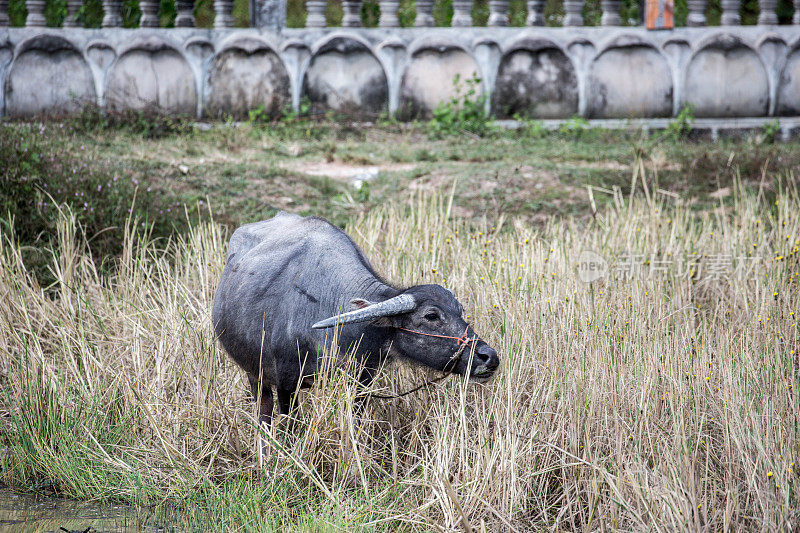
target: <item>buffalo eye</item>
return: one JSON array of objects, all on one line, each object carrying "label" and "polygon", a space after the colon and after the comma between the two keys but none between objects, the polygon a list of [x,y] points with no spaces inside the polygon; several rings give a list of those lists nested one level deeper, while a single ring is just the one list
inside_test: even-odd
[{"label": "buffalo eye", "polygon": [[439,319],[439,314],[433,311],[429,311],[431,312],[426,313],[424,317],[426,320],[430,321],[434,321],[438,319]]}]

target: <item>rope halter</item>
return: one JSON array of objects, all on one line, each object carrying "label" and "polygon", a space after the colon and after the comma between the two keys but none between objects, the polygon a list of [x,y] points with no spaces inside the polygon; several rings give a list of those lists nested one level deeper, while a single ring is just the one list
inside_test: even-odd
[{"label": "rope halter", "polygon": [[468,335],[469,325],[467,325],[463,334],[459,337],[436,334],[422,332],[417,330],[399,327],[395,328],[397,329],[420,335],[455,340],[457,344],[458,349],[443,368],[443,371],[449,374],[453,372],[457,366],[460,359],[466,348],[477,340],[477,336],[471,337]]}]

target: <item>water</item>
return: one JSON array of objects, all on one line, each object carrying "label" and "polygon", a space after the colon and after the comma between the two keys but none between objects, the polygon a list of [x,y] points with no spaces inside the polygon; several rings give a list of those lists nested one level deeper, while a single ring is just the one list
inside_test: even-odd
[{"label": "water", "polygon": [[152,526],[150,513],[126,505],[93,503],[43,496],[36,496],[16,493],[9,489],[0,489],[0,533],[34,533],[55,532],[59,533],[70,532],[104,533],[108,532],[123,533],[164,531],[164,528]]}]

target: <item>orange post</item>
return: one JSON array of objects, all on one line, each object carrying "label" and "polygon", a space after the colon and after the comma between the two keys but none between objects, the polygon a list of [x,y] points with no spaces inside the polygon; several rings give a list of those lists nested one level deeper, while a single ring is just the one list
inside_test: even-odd
[{"label": "orange post", "polygon": [[674,0],[646,0],[645,5],[645,14],[646,28],[650,30],[666,29],[670,29],[674,28]]}]

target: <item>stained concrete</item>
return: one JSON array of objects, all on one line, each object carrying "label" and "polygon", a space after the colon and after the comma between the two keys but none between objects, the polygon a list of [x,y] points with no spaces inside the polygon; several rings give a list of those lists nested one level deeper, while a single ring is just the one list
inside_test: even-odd
[{"label": "stained concrete", "polygon": [[588,115],[593,118],[663,117],[671,116],[673,104],[673,82],[668,63],[662,54],[652,46],[632,44],[624,47],[614,47],[604,52],[592,62],[589,73],[588,94]]},{"label": "stained concrete", "polygon": [[797,48],[788,55],[786,64],[781,73],[777,95],[777,105],[776,114],[783,116],[800,116],[800,48]]},{"label": "stained concrete", "polygon": [[41,114],[61,115],[79,111],[83,106],[96,103],[96,93],[92,74],[89,65],[79,50],[67,40],[54,36],[45,36],[30,40],[21,47],[8,72],[5,82],[6,107],[13,111],[14,115],[23,117]]},{"label": "stained concrete", "polygon": [[221,118],[229,115],[240,118],[247,116],[250,110],[261,109],[267,117],[278,118],[283,111],[291,106],[291,92],[289,75],[278,54],[262,43],[249,40],[242,40],[233,43],[213,58],[208,71],[207,80],[208,94],[206,98],[205,112],[209,117]]},{"label": "stained concrete", "polygon": [[[463,49],[445,45],[435,48],[423,48],[414,54],[402,78],[400,100],[400,116],[405,119],[416,118],[428,118],[440,104],[460,95],[467,90],[466,81],[480,76],[480,70],[474,58]],[[482,86],[477,86],[478,95],[483,93]]]},{"label": "stained concrete", "polygon": [[354,40],[343,38],[335,38],[318,49],[311,60],[304,77],[302,93],[312,103],[312,112],[320,114],[330,110],[351,116],[374,116],[388,110],[389,89],[386,75],[380,62],[366,45]]},{"label": "stained concrete", "polygon": [[769,107],[769,81],[765,66],[758,54],[740,39],[726,34],[710,41],[695,53],[687,68],[685,90],[685,102],[693,105],[696,117],[742,117],[767,115]]},{"label": "stained concrete", "polygon": [[492,110],[495,115],[502,118],[516,115],[548,119],[575,115],[578,111],[578,82],[575,69],[571,61],[564,52],[548,41],[544,41],[508,51],[501,59],[492,97]]},{"label": "stained concrete", "polygon": [[136,44],[120,55],[111,68],[108,74],[105,97],[108,108],[116,110],[129,109],[166,111],[178,114],[195,115],[197,103],[195,76],[185,57],[176,49],[157,38],[149,38]]}]

